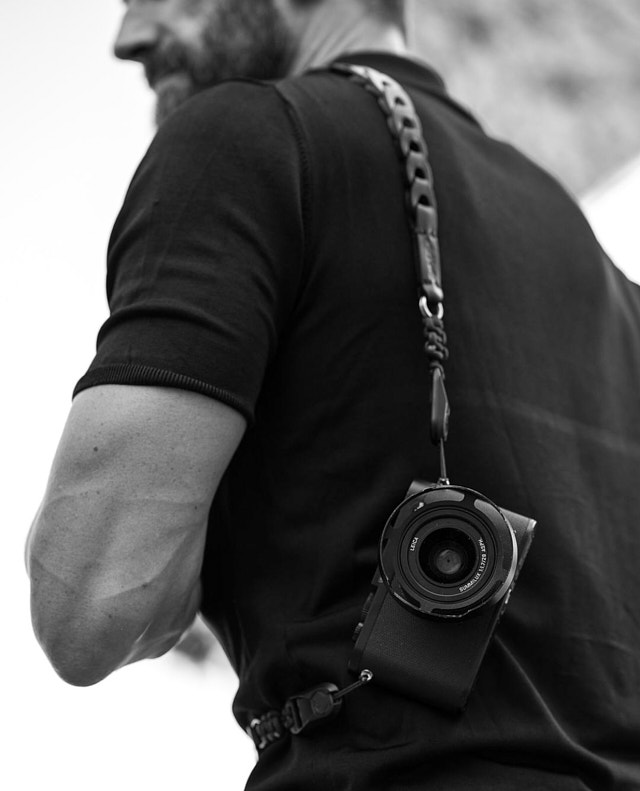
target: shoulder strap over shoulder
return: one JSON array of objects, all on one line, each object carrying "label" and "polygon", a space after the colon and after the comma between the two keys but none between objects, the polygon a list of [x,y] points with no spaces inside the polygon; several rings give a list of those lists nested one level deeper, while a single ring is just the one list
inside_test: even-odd
[{"label": "shoulder strap over shoulder", "polygon": [[444,383],[443,365],[448,356],[443,320],[444,312],[444,294],[442,290],[437,207],[433,176],[420,120],[410,97],[403,87],[389,76],[369,67],[339,62],[330,65],[331,72],[345,76],[374,95],[386,119],[389,130],[395,142],[405,170],[407,216],[415,239],[415,258],[419,289],[419,309],[423,320],[426,342],[425,347],[432,375],[431,408],[431,439],[441,450],[441,481],[447,480],[444,458],[444,442],[447,437],[450,411]]}]

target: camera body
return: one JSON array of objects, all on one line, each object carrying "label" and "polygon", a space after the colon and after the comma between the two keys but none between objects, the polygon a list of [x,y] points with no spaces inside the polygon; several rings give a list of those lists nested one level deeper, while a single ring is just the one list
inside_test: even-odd
[{"label": "camera body", "polygon": [[390,516],[382,533],[379,550],[379,565],[373,580],[373,587],[354,635],[355,645],[348,668],[357,673],[366,668],[372,671],[377,682],[399,693],[445,710],[456,712],[463,710],[496,626],[507,604],[534,535],[535,521],[527,517],[499,508],[481,494],[463,487],[414,481],[405,499]]}]

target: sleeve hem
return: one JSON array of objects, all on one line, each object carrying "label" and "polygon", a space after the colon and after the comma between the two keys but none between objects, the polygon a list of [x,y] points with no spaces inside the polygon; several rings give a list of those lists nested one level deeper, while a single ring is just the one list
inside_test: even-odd
[{"label": "sleeve hem", "polygon": [[118,364],[96,368],[89,371],[76,385],[73,392],[73,398],[84,390],[96,386],[113,384],[139,386],[152,386],[167,387],[186,390],[199,393],[224,403],[236,410],[252,425],[254,421],[254,410],[248,402],[221,388],[216,387],[200,380],[166,370],[144,365]]}]

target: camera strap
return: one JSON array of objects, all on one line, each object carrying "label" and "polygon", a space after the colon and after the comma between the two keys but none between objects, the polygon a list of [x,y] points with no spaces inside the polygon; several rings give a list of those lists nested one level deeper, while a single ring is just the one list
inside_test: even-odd
[{"label": "camera strap", "polygon": [[405,181],[405,202],[409,224],[414,238],[414,257],[418,282],[418,307],[423,324],[425,346],[431,377],[430,433],[432,441],[440,450],[440,483],[448,485],[444,448],[448,433],[450,410],[444,380],[444,363],[448,358],[447,338],[444,329],[444,295],[441,279],[441,268],[438,235],[438,217],[433,175],[420,120],[410,97],[401,85],[387,75],[368,67],[340,62],[330,65],[331,71],[344,76],[374,95],[386,118],[388,127],[403,165]]},{"label": "camera strap", "polygon": [[[447,439],[450,410],[444,382],[444,363],[448,358],[447,340],[444,328],[444,297],[441,280],[437,209],[431,169],[421,124],[410,97],[400,85],[387,75],[368,67],[337,62],[328,66],[332,72],[346,77],[375,96],[383,113],[403,166],[405,179],[405,200],[410,228],[414,238],[414,255],[418,284],[418,309],[422,319],[425,341],[424,348],[428,358],[431,377],[431,400],[430,429],[431,439],[440,449],[440,484],[448,484],[443,442]],[[334,683],[326,682],[289,698],[281,710],[272,710],[252,718],[246,730],[253,740],[259,753],[289,733],[295,735],[333,717],[340,711],[344,697],[372,680],[374,674],[365,668],[354,683],[340,690]]]}]

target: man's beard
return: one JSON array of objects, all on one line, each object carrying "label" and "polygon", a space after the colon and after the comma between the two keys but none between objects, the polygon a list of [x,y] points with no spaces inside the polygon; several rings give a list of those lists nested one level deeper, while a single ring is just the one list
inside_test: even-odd
[{"label": "man's beard", "polygon": [[156,93],[156,124],[160,124],[191,96],[224,80],[235,78],[277,79],[286,75],[293,56],[294,46],[292,33],[271,0],[224,0],[214,6],[197,45],[189,45],[170,39],[159,43],[145,60],[145,70],[148,81]]}]

